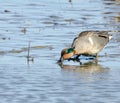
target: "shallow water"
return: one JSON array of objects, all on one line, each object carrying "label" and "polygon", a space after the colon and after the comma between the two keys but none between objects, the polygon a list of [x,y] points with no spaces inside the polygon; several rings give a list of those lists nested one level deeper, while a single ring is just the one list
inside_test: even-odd
[{"label": "shallow water", "polygon": [[[24,0],[24,2],[20,0],[15,1],[13,0],[0,0],[0,24],[0,65],[0,102],[3,103],[68,103],[108,103],[119,103],[120,101],[119,94],[120,96],[120,81],[119,77],[120,73],[120,68],[119,64],[120,60],[120,10],[120,1],[118,0],[58,0]],[[82,60],[82,65],[76,62],[69,61],[71,62],[65,61],[62,66],[56,63],[59,58],[61,49],[70,46],[73,39],[80,32],[86,30],[106,30],[113,35],[112,39],[105,49],[99,53],[98,64],[93,61],[89,60]],[[30,56],[35,60],[27,62],[28,48],[29,41],[31,46],[30,51]]]}]

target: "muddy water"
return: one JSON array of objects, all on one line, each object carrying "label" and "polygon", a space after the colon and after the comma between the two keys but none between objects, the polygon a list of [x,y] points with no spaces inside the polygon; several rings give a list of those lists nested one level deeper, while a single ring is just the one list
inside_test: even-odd
[{"label": "muddy water", "polygon": [[[118,0],[23,0],[25,1],[17,0],[1,0],[0,3],[0,53],[0,102],[3,103],[81,103],[116,103],[120,103],[120,78],[119,80],[120,72],[120,68],[119,64],[120,60],[120,1]],[[61,49],[70,46],[73,39],[78,33],[85,30],[106,30],[110,31],[109,33],[113,35],[113,38],[104,50],[99,53],[98,63],[97,65],[94,61],[82,59],[83,64],[81,66],[79,63],[70,61],[71,62],[65,61],[63,65],[59,65],[56,63],[59,58]],[[30,56],[35,60],[27,62],[28,48],[29,41],[30,43]]]}]

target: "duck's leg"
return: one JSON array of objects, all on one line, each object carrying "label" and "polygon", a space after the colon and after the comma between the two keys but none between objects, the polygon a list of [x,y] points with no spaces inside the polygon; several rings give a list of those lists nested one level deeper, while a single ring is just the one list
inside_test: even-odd
[{"label": "duck's leg", "polygon": [[69,58],[68,61],[70,61],[70,60],[79,62],[80,61],[79,56],[81,55],[77,55],[77,56],[73,58]]},{"label": "duck's leg", "polygon": [[76,61],[80,63],[81,66],[82,63],[79,58],[80,55],[77,55],[77,56],[73,58],[69,58],[68,61],[72,61],[70,60],[75,61]]},{"label": "duck's leg", "polygon": [[98,55],[97,53],[95,58],[96,59],[94,59],[96,64],[98,64]]},{"label": "duck's leg", "polygon": [[96,60],[98,58],[98,54],[96,54]]},{"label": "duck's leg", "polygon": [[75,59],[73,58],[69,58],[68,61],[72,61],[70,60],[75,61]]},{"label": "duck's leg", "polygon": [[89,55],[91,56],[88,58],[86,59],[91,60],[99,58],[98,57],[98,55],[96,54],[94,55]]},{"label": "duck's leg", "polygon": [[81,56],[79,55],[78,55],[74,58],[76,61],[80,61],[79,57]]},{"label": "duck's leg", "polygon": [[81,55],[77,55],[75,58],[75,62],[76,61],[80,63],[81,66],[82,64],[82,63],[79,58],[80,56]]},{"label": "duck's leg", "polygon": [[80,56],[81,55],[77,55],[74,59],[76,61],[80,63],[81,66],[82,63],[79,58]]}]

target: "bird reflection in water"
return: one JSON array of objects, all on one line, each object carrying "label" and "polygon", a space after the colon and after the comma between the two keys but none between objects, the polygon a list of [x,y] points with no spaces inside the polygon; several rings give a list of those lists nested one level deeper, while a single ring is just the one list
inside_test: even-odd
[{"label": "bird reflection in water", "polygon": [[104,67],[98,64],[98,63],[90,62],[92,61],[85,63],[81,65],[69,65],[65,64],[67,65],[61,63],[61,64],[58,65],[62,68],[60,69],[69,70],[80,73],[81,74],[94,74],[101,73],[105,73],[109,71],[109,68],[108,67]]}]

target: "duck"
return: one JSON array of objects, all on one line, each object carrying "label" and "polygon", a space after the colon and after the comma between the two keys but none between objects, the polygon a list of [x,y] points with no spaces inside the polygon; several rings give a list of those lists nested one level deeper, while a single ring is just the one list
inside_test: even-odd
[{"label": "duck", "polygon": [[[112,35],[108,34],[108,31],[84,31],[80,33],[79,33],[77,37],[74,38],[72,44],[71,43],[71,47],[67,48],[65,48],[61,51],[61,55],[59,60],[57,61],[60,62],[61,62],[65,60],[74,60],[79,61],[79,59],[80,61],[79,56],[83,55],[88,56],[93,56],[97,57],[99,52],[104,48],[105,48],[107,44],[108,44],[112,37]],[[76,56],[73,58],[71,57]]]}]

